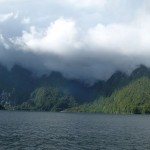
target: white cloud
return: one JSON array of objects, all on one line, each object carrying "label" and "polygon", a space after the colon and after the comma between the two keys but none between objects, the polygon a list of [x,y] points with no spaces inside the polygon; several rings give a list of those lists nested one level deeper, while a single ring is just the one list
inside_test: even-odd
[{"label": "white cloud", "polygon": [[14,14],[11,12],[12,13],[4,14],[0,14],[0,22],[4,22],[13,17]]},{"label": "white cloud", "polygon": [[18,19],[19,15],[19,12],[18,12],[16,13],[15,13],[13,17],[14,19]]},{"label": "white cloud", "polygon": [[[90,76],[95,79],[102,78],[108,78],[114,71],[119,69],[126,70],[138,64],[144,64],[150,66],[149,55],[150,57],[150,41],[149,43],[150,35],[150,17],[145,15],[144,14],[145,18],[139,15],[136,19],[129,23],[114,23],[103,25],[105,24],[100,23],[93,27],[89,27],[83,35],[82,29],[77,26],[74,20],[67,19],[61,18],[53,22],[46,28],[42,30],[35,27],[31,27],[29,32],[25,31],[23,32],[22,36],[17,38],[15,42],[21,46],[23,46],[24,50],[33,52],[35,54],[45,54],[48,56],[54,54],[60,58],[54,59],[46,59],[44,62],[48,68],[60,71],[64,73],[71,72],[72,76],[85,77]],[[57,64],[60,60],[61,65]],[[68,68],[66,64],[69,64],[70,67]]]},{"label": "white cloud", "polygon": [[24,24],[30,24],[31,23],[31,19],[28,17],[26,17],[22,19],[21,23]]},{"label": "white cloud", "polygon": [[122,23],[114,23],[106,25],[100,23],[95,26],[88,29],[83,35],[81,32],[82,29],[79,30],[74,21],[72,20],[61,18],[51,23],[46,29],[40,30],[35,27],[30,27],[30,32],[24,31],[22,37],[17,38],[18,43],[20,43],[26,47],[26,49],[31,50],[36,52],[40,51],[41,52],[47,52],[59,54],[73,53],[80,49],[86,49],[86,51],[94,51],[100,53],[106,52],[109,53],[113,53],[113,52],[124,55],[143,55],[145,51],[145,53],[149,53],[150,45],[149,38],[150,40],[150,28],[149,30],[150,22],[150,17],[146,17],[143,21],[143,17],[140,17],[130,23],[126,24]]},{"label": "white cloud", "polygon": [[0,22],[4,22],[12,18],[17,19],[18,18],[18,14],[16,14],[12,12],[5,14],[0,14]]},{"label": "white cloud", "polygon": [[10,47],[8,43],[7,44],[6,40],[2,34],[0,34],[0,45],[4,47],[5,49],[9,49]]},{"label": "white cloud", "polygon": [[39,30],[34,27],[35,26],[30,27],[30,31],[29,32],[25,31],[23,31],[23,33],[22,37],[17,39],[17,43],[18,43],[25,46],[28,50],[32,50],[36,52],[47,52],[59,54],[63,54],[64,52],[72,49],[73,48],[77,47],[76,39],[77,33],[77,29],[76,29],[74,21],[67,19],[60,18],[54,22],[52,22],[48,28],[44,30]]},{"label": "white cloud", "polygon": [[100,8],[105,6],[107,4],[108,0],[93,0],[95,1],[91,0],[67,0],[67,2],[72,4],[74,6],[80,8],[84,8],[99,7]]},{"label": "white cloud", "polygon": [[[2,14],[0,17],[0,22],[4,22],[10,19],[9,24],[1,24],[1,28],[0,31],[3,35],[0,40],[4,48],[4,43],[8,43],[13,47],[11,53],[14,57],[10,60],[17,62],[23,64],[28,64],[29,68],[33,62],[35,69],[36,64],[41,64],[41,68],[45,67],[49,70],[55,70],[60,71],[65,74],[70,74],[70,76],[88,78],[100,79],[108,77],[115,71],[119,69],[126,70],[138,64],[142,63],[150,67],[150,41],[149,43],[150,35],[150,17],[149,6],[147,6],[148,0],[140,1],[142,0],[114,0],[116,1],[108,0],[75,0],[53,1],[45,0],[41,2],[33,0],[21,0],[23,1],[15,0],[4,1],[5,5],[1,5],[1,12],[19,11],[19,15],[14,13]],[[34,56],[29,62],[25,62],[29,55]],[[9,54],[9,50],[6,56],[4,51],[5,59]],[[146,6],[146,10],[144,5],[139,5],[143,2]],[[19,53],[22,59],[19,59],[18,54]],[[6,9],[7,10],[2,10],[2,6]],[[12,5],[13,1],[15,5]],[[65,19],[70,18],[72,19]]]}]

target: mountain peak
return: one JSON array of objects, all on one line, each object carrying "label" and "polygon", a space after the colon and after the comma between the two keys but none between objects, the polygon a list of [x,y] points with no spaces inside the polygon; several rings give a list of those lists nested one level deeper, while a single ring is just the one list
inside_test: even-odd
[{"label": "mountain peak", "polygon": [[134,70],[131,74],[130,77],[133,78],[138,78],[144,76],[148,76],[149,78],[150,74],[150,69],[147,67],[141,64],[141,65]]}]

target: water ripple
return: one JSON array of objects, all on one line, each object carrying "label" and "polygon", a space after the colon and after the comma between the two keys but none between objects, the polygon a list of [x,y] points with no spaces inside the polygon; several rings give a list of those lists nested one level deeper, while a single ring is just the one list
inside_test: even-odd
[{"label": "water ripple", "polygon": [[35,112],[12,112],[0,111],[0,150],[150,150],[150,115],[115,115],[93,114],[85,114],[63,113],[57,113]]}]

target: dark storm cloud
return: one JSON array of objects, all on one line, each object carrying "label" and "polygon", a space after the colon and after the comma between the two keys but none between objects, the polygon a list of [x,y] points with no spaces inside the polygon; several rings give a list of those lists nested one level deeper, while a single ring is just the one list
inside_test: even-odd
[{"label": "dark storm cloud", "polygon": [[[76,78],[93,81],[99,79],[108,79],[115,71],[120,70],[129,72],[139,64],[144,64],[150,67],[150,45],[149,41],[150,37],[150,15],[148,11],[148,1],[144,1],[136,0],[136,6],[134,1],[125,0],[127,1],[116,0],[112,7],[112,1],[108,0],[97,0],[93,1],[91,0],[79,2],[79,0],[65,0],[62,4],[62,1],[51,1],[39,2],[24,0],[21,2],[17,0],[12,1],[8,0],[7,2],[0,0],[0,4],[3,4],[3,9],[1,10],[0,21],[0,61],[4,64],[10,67],[14,64],[18,64],[31,69],[38,73],[43,73],[53,71],[60,71],[66,76],[72,78]],[[114,11],[117,7],[117,11],[115,14]],[[37,7],[32,7],[36,4]]]}]

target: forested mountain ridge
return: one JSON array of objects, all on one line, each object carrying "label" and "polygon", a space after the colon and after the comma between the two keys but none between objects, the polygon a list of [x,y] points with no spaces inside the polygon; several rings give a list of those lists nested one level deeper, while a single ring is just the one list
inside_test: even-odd
[{"label": "forested mountain ridge", "polygon": [[136,79],[132,81],[127,85],[113,92],[111,96],[105,97],[101,97],[93,102],[75,107],[69,110],[69,111],[78,112],[95,112],[114,113],[132,113],[137,114],[146,113],[150,113],[150,80],[148,77],[144,76],[143,77]]},{"label": "forested mountain ridge", "polygon": [[[18,105],[20,106],[19,109],[33,109],[31,108],[42,110],[51,110],[56,111],[65,109],[72,106],[72,105],[81,104],[92,100],[89,87],[83,82],[78,80],[72,79],[68,79],[62,76],[62,74],[58,72],[53,72],[50,74],[39,77],[35,75],[30,71],[18,65],[13,66],[12,70],[8,70],[5,66],[0,65],[0,101],[1,105],[8,109],[12,106],[13,106],[18,109]],[[40,102],[42,104],[36,104]]]},{"label": "forested mountain ridge", "polygon": [[149,113],[150,89],[150,69],[142,65],[137,68],[129,75],[126,74],[120,71],[115,72],[107,81],[98,81],[93,85],[89,85],[81,81],[73,79],[68,79],[64,77],[61,73],[57,72],[53,72],[50,74],[39,77],[35,75],[30,71],[18,65],[16,65],[10,70],[0,64],[0,104],[2,109],[8,109],[13,107],[13,109],[33,110],[52,111],[62,111],[69,108],[71,112],[72,111],[100,112],[113,113]]},{"label": "forested mountain ridge", "polygon": [[130,76],[123,78],[122,82],[112,93],[112,94],[104,96],[100,96],[98,99],[91,103],[89,103],[75,107],[67,111],[82,112],[95,112],[114,113],[132,113],[137,114],[146,113],[150,113],[150,69],[142,65],[141,66],[133,71]]}]

